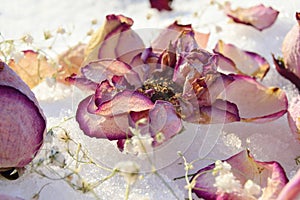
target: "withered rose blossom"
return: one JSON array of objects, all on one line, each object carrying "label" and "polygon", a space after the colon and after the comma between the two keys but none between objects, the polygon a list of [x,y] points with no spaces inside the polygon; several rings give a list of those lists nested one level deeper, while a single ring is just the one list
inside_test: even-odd
[{"label": "withered rose blossom", "polygon": [[[142,119],[146,119],[146,124],[140,124],[141,134],[149,134],[154,138],[153,147],[161,144],[155,139],[157,134],[163,134],[167,141],[182,130],[182,120],[192,123],[200,124],[221,123],[228,123],[237,121],[256,122],[263,122],[276,119],[286,113],[287,107],[287,100],[284,92],[277,88],[268,88],[249,76],[238,74],[224,74],[218,71],[217,61],[218,55],[210,53],[199,47],[199,42],[195,38],[195,33],[190,25],[181,25],[174,23],[161,33],[152,43],[150,47],[143,47],[142,39],[130,28],[133,23],[132,19],[119,15],[111,15],[106,17],[105,25],[108,29],[100,33],[99,38],[103,38],[90,50],[92,58],[81,70],[80,75],[73,75],[67,79],[84,90],[92,92],[92,95],[88,96],[79,104],[76,117],[80,127],[86,135],[99,138],[106,138],[110,140],[117,140],[120,148],[125,140],[133,136],[129,127],[135,127],[136,122]],[[108,47],[114,50],[110,53],[102,50]]]}]

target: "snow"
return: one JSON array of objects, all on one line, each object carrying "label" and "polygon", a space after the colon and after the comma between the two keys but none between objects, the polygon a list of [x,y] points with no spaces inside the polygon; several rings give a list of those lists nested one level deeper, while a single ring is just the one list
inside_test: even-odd
[{"label": "snow", "polygon": [[[288,126],[286,115],[277,120],[263,124],[243,123],[235,123],[223,125],[197,125],[185,124],[185,131],[164,145],[156,149],[150,157],[152,164],[146,159],[141,159],[133,155],[126,155],[118,150],[114,142],[86,137],[79,128],[74,118],[66,121],[66,118],[75,116],[77,105],[86,95],[76,88],[54,83],[50,80],[46,80],[36,87],[34,91],[47,118],[48,124],[48,129],[59,124],[69,132],[71,138],[80,143],[82,147],[94,161],[108,168],[114,168],[120,161],[131,160],[137,162],[141,167],[140,171],[143,176],[130,188],[129,199],[176,199],[169,188],[170,186],[180,200],[187,197],[187,192],[184,188],[185,183],[184,179],[173,181],[174,178],[183,176],[185,172],[183,161],[178,155],[178,150],[184,155],[188,162],[198,159],[191,173],[219,159],[224,159],[248,147],[256,159],[268,161],[273,160],[280,162],[285,169],[289,177],[293,176],[299,167],[295,162],[295,158],[300,155],[300,146]],[[295,24],[294,15],[300,7],[300,1],[288,0],[284,2],[268,0],[232,1],[233,7],[241,6],[246,7],[263,3],[280,11],[280,15],[273,26],[261,32],[247,26],[231,23],[217,7],[210,5],[210,0],[200,1],[185,0],[187,1],[173,0],[173,12],[159,12],[149,8],[149,1],[129,0],[118,1],[90,0],[80,1],[62,0],[26,0],[15,2],[8,0],[1,0],[0,17],[1,36],[7,39],[17,39],[28,33],[33,36],[35,44],[42,48],[47,48],[50,42],[43,39],[44,30],[54,32],[60,27],[64,27],[70,34],[56,39],[54,52],[61,52],[81,41],[87,42],[86,33],[91,29],[97,29],[102,23],[107,14],[122,14],[132,18],[135,22],[133,28],[145,36],[146,43],[161,29],[177,20],[182,23],[191,23],[197,31],[211,33],[207,49],[212,49],[219,39],[250,51],[254,51],[263,56],[272,64],[271,52],[277,55],[281,55],[281,43],[288,30]],[[16,180],[10,181],[0,178],[0,193],[8,194],[26,199],[30,199],[39,192],[39,199],[125,199],[126,183],[121,175],[117,175],[103,182],[91,192],[84,193],[70,187],[65,180],[53,180],[25,171],[23,176]],[[273,66],[263,83],[269,86],[277,86],[282,88],[287,92],[289,100],[298,95],[295,87],[278,75]],[[79,173],[83,180],[76,181],[76,175],[71,182],[76,182],[84,180],[88,182],[98,182],[110,173],[91,164],[83,164]],[[56,145],[66,158],[66,144],[58,138],[59,133],[63,134],[61,129],[56,129],[52,141],[47,142],[35,160],[43,157],[43,153]],[[54,177],[65,173],[60,167],[49,164],[38,168]],[[70,168],[74,169],[76,163],[66,160],[71,163]],[[152,172],[154,165],[160,176]],[[90,24],[93,19],[97,19],[97,25]],[[74,150],[79,147],[73,144],[69,149]],[[56,170],[50,173],[49,169]]]}]

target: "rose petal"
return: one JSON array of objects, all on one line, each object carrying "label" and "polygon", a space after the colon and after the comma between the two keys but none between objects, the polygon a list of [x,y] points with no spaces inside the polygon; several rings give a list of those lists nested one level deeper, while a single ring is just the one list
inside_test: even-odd
[{"label": "rose petal", "polygon": [[151,8],[154,8],[160,11],[164,10],[169,11],[173,10],[172,9],[171,6],[172,0],[150,0]]},{"label": "rose petal", "polygon": [[98,108],[95,112],[95,114],[103,116],[113,116],[127,113],[128,115],[130,111],[137,112],[144,111],[152,108],[153,104],[149,98],[138,92],[128,91],[130,90],[125,90],[121,92],[120,92],[115,95],[113,99],[98,106]]},{"label": "rose petal", "polygon": [[82,75],[87,79],[92,81],[96,83],[100,83],[103,81],[107,80],[112,81],[113,77],[117,76],[124,77],[129,84],[137,86],[137,87],[141,85],[141,80],[140,82],[139,76],[130,66],[123,62],[117,60],[105,59],[101,59],[96,61],[95,61],[88,64],[84,67],[81,70]]},{"label": "rose petal", "polygon": [[251,26],[255,28],[260,31],[261,31],[271,26],[275,21],[276,20],[279,13],[277,10],[275,10],[270,7],[266,7],[262,4],[248,8],[240,8],[240,7],[234,10],[231,9],[231,5],[232,4],[228,3],[225,6],[225,12],[234,22],[243,24]]},{"label": "rose petal", "polygon": [[23,51],[24,55],[24,57],[16,63],[14,60],[10,60],[8,64],[21,78],[30,88],[32,88],[37,85],[44,80],[44,78],[48,77],[52,77],[52,76],[56,71],[54,67],[49,64],[47,60],[44,56],[40,57],[38,52],[35,52],[31,50],[25,50],[27,51]]},{"label": "rose petal", "polygon": [[[262,188],[266,188],[267,191],[271,186],[267,183],[271,181],[275,187],[271,188],[273,189],[271,194],[268,194],[272,197],[276,197],[288,181],[284,169],[280,165],[280,164],[274,161],[270,162],[265,162],[257,161],[250,155],[249,151],[245,150],[231,157],[225,161],[231,165],[231,171],[236,178],[240,181],[241,185],[245,184],[247,180],[251,180]],[[199,198],[203,198],[208,200],[217,199],[220,194],[217,194],[217,189],[214,185],[215,181],[215,176],[211,173],[215,166],[215,164],[212,164],[198,171],[191,180],[196,182],[193,191]],[[235,194],[231,193],[226,193],[228,198],[232,199],[236,198]]]},{"label": "rose petal", "polygon": [[157,100],[154,105],[154,107],[150,110],[149,114],[150,126],[150,131],[151,135],[154,139],[154,146],[161,144],[155,137],[156,134],[161,133],[164,135],[164,141],[166,141],[180,132],[182,128],[182,125],[181,120],[177,115],[173,105],[170,103],[165,101]]},{"label": "rose petal", "polygon": [[298,98],[293,99],[288,110],[288,119],[289,125],[292,131],[295,135],[298,140],[300,141],[300,96],[296,97]]},{"label": "rose petal", "polygon": [[29,163],[34,157],[40,148],[43,142],[43,138],[46,131],[46,121],[42,111],[34,95],[26,84],[18,77],[16,73],[9,68],[5,63],[1,62],[0,63],[2,69],[0,72],[0,126],[0,169],[3,168],[23,167]]},{"label": "rose petal", "polygon": [[[225,43],[221,40],[219,40],[213,51],[216,53],[221,55],[220,59],[221,59],[221,62],[219,61],[218,65],[219,69],[223,71],[227,71],[227,75],[229,73],[242,74],[254,77],[261,79],[265,76],[268,71],[270,67],[266,59],[255,53],[254,52],[244,51],[231,44],[227,44]],[[221,58],[223,56],[226,58]],[[225,59],[229,59],[229,61]]]},{"label": "rose petal", "polygon": [[286,67],[282,59],[276,59],[274,55],[272,55],[273,58],[273,62],[278,73],[285,78],[292,82],[298,89],[300,92],[300,78],[294,73],[289,69],[287,68]]},{"label": "rose petal", "polygon": [[271,120],[276,119],[280,117],[286,113],[288,105],[287,98],[285,94],[281,89],[272,87],[268,88],[259,83],[253,79],[249,77],[240,75],[229,75],[234,79],[218,97],[224,100],[226,100],[237,105],[241,119],[241,120],[249,122],[262,122]]},{"label": "rose petal", "polygon": [[93,99],[91,94],[91,96],[86,97],[83,101],[81,101],[79,105],[76,114],[76,119],[79,124],[81,130],[87,135],[91,137],[102,138],[106,138],[110,140],[122,139],[126,139],[129,133],[128,128],[129,127],[127,114],[120,115],[116,116],[105,117],[97,115],[88,112],[87,108]]},{"label": "rose petal", "polygon": [[87,57],[84,63],[89,63],[89,62],[104,58],[105,59],[115,59],[117,58],[129,64],[133,57],[140,52],[145,48],[143,42],[139,36],[133,31],[129,28],[133,25],[133,19],[129,18],[122,15],[107,15],[105,24],[98,31],[94,33],[87,47],[86,52]]},{"label": "rose petal", "polygon": [[298,170],[298,171],[294,177],[288,182],[280,193],[278,197],[277,196],[277,200],[287,200],[287,199],[291,200],[295,200],[299,198],[300,194],[300,187],[299,189],[300,181],[300,170]]},{"label": "rose petal", "polygon": [[86,44],[83,44],[79,43],[79,44],[71,48],[67,51],[59,55],[58,60],[58,61],[61,66],[56,75],[56,80],[59,80],[57,81],[67,84],[71,84],[67,81],[65,81],[65,79],[73,74],[78,74],[79,70],[84,59],[84,53],[86,46]]}]

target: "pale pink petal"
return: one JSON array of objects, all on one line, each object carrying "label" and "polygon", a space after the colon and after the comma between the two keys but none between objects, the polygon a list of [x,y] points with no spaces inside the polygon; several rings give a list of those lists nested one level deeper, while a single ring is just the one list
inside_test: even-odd
[{"label": "pale pink petal", "polygon": [[120,92],[115,95],[113,99],[98,106],[98,108],[95,112],[95,114],[103,116],[113,116],[123,114],[130,114],[128,113],[132,111],[134,112],[138,112],[148,110],[152,108],[153,107],[153,103],[152,102],[149,98],[138,92],[128,91],[130,90],[125,90],[121,92]]},{"label": "pale pink petal", "polygon": [[227,71],[227,73],[243,74],[261,79],[265,76],[268,71],[270,67],[266,59],[257,54],[256,53],[242,50],[232,44],[227,44],[225,43],[221,40],[219,40],[213,51],[218,54],[220,54],[230,60],[224,60],[224,58],[220,57],[221,61],[220,60],[218,64],[218,68],[222,71]]},{"label": "pale pink petal", "polygon": [[99,59],[118,59],[123,61],[129,64],[133,57],[140,52],[145,48],[142,39],[130,28],[133,24],[133,19],[129,18],[122,15],[107,15],[106,20],[103,26],[98,31],[94,33],[87,47],[85,64]]},{"label": "pale pink petal", "polygon": [[150,132],[152,136],[154,139],[154,146],[158,145],[162,142],[158,142],[155,137],[156,134],[161,133],[164,135],[164,141],[168,140],[180,132],[182,128],[182,124],[181,120],[177,114],[174,107],[171,103],[165,101],[157,100],[154,105],[154,106],[149,112],[150,128]]},{"label": "pale pink petal", "polygon": [[277,196],[277,200],[295,200],[299,199],[300,195],[300,170],[298,170],[298,171],[294,177],[288,182],[280,193],[278,197]]},{"label": "pale pink petal", "polygon": [[289,125],[292,131],[295,135],[298,140],[300,141],[300,96],[296,97],[298,98],[293,99],[288,110],[288,119]]},{"label": "pale pink petal", "polygon": [[126,113],[122,115],[105,117],[88,112],[87,108],[90,103],[93,103],[93,96],[89,96],[82,101],[81,101],[78,107],[76,114],[76,119],[79,124],[80,128],[82,129],[85,134],[91,137],[102,138],[106,138],[110,140],[122,139],[126,139],[128,135],[129,131],[128,117],[127,113]]},{"label": "pale pink petal", "polygon": [[[225,161],[231,165],[231,171],[237,179],[243,186],[247,180],[251,180],[262,188],[267,188],[272,187],[272,192],[271,196],[276,198],[288,180],[284,171],[280,164],[274,161],[269,162],[265,162],[257,161],[250,155],[249,151],[245,150],[241,152],[225,160]],[[193,191],[198,197],[203,198],[207,200],[212,200],[225,195],[223,194],[218,194],[217,189],[214,185],[215,181],[215,176],[211,173],[215,166],[215,164],[212,164],[198,171],[191,180],[196,182]],[[236,194],[232,193],[224,193],[229,199],[239,199]],[[273,185],[267,183],[271,181]]]},{"label": "pale pink petal", "polygon": [[240,7],[234,10],[231,9],[231,7],[230,3],[227,3],[225,7],[225,13],[226,13],[228,17],[232,18],[234,22],[252,26],[258,30],[262,31],[263,30],[269,27],[274,23],[277,18],[279,12],[270,7],[266,7],[262,4],[255,6],[247,8],[242,8]]},{"label": "pale pink petal", "polygon": [[224,100],[226,100],[237,105],[241,119],[242,121],[251,122],[263,122],[279,118],[280,117],[287,112],[288,103],[287,102],[287,98],[285,94],[281,89],[273,87],[269,88],[263,85],[256,81],[252,78],[246,76],[238,75],[230,75],[234,79],[218,97]]}]

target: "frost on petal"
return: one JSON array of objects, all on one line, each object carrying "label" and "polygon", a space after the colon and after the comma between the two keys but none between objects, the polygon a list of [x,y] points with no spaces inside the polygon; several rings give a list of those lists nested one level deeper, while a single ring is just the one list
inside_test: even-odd
[{"label": "frost on petal", "polygon": [[285,94],[281,89],[272,87],[266,87],[253,79],[247,76],[237,75],[230,75],[230,77],[234,79],[225,89],[218,97],[219,98],[228,101],[237,105],[241,119],[242,121],[251,122],[263,122],[272,120],[280,117],[287,112],[288,103],[287,102],[287,98]]},{"label": "frost on petal", "polygon": [[275,21],[276,20],[279,13],[278,11],[273,9],[270,7],[266,7],[262,4],[248,8],[242,8],[240,7],[234,10],[231,7],[230,3],[225,4],[225,12],[227,16],[231,18],[234,22],[252,26],[258,30],[261,31],[271,26]]},{"label": "frost on petal", "polygon": [[[272,189],[273,193],[271,195],[276,198],[284,186],[288,181],[284,171],[280,164],[274,161],[269,162],[265,162],[257,161],[250,155],[249,151],[245,150],[231,157],[225,161],[231,165],[230,173],[235,177],[234,179],[240,182],[241,185],[245,185],[248,180],[250,180],[257,184],[262,188],[274,187]],[[238,197],[237,192],[229,193],[217,193],[218,189],[214,185],[216,176],[213,175],[215,164],[212,164],[198,171],[194,176],[191,181],[195,181],[195,185],[193,191],[198,197],[210,200],[216,199],[221,196],[225,196],[231,199]],[[271,187],[270,182],[273,182],[272,186]]]},{"label": "frost on petal", "polygon": [[122,139],[126,139],[128,135],[128,117],[126,113],[122,115],[105,117],[88,112],[88,105],[94,102],[90,102],[93,100],[92,96],[89,96],[82,101],[81,101],[78,107],[76,114],[76,119],[81,129],[87,135],[91,137],[102,138],[106,138],[110,140]]},{"label": "frost on petal", "polygon": [[46,131],[46,119],[34,95],[26,84],[18,77],[16,73],[9,68],[5,63],[1,62],[0,81],[0,159],[0,171],[4,168],[18,168],[23,167],[29,163],[34,157],[40,148],[43,142],[44,135]]},{"label": "frost on petal", "polygon": [[160,11],[164,10],[169,11],[173,10],[172,9],[171,6],[172,0],[149,0],[150,2],[151,8],[154,8]]},{"label": "frost on petal", "polygon": [[300,141],[300,96],[296,97],[298,98],[293,99],[288,110],[288,119],[289,125],[292,131],[295,135],[298,140]]},{"label": "frost on petal", "polygon": [[238,74],[242,74],[261,79],[265,76],[268,71],[270,67],[266,59],[257,54],[253,52],[245,51],[238,48],[232,44],[227,44],[225,43],[221,40],[219,40],[213,51],[216,53],[221,55],[218,67],[221,72],[226,72],[226,74],[233,73]]},{"label": "frost on petal", "polygon": [[300,170],[298,170],[298,171],[294,177],[288,182],[280,193],[277,199],[278,200],[285,200],[289,199],[290,200],[294,200],[299,199],[300,195],[300,187],[299,189],[300,181]]},{"label": "frost on petal", "polygon": [[40,56],[40,54],[31,50],[28,50],[23,52],[25,57],[21,58],[18,62],[13,61],[15,60],[11,60],[8,64],[21,78],[30,88],[32,88],[37,85],[47,77],[52,77],[52,76],[56,71],[54,67],[50,65],[46,58],[44,56]]},{"label": "frost on petal", "polygon": [[134,56],[140,52],[145,48],[142,39],[130,28],[133,24],[133,19],[129,18],[122,15],[107,15],[106,20],[103,26],[97,31],[93,34],[91,39],[87,47],[86,52],[86,58],[85,63],[104,58],[105,59],[115,59],[117,58],[127,63],[130,63]]}]

